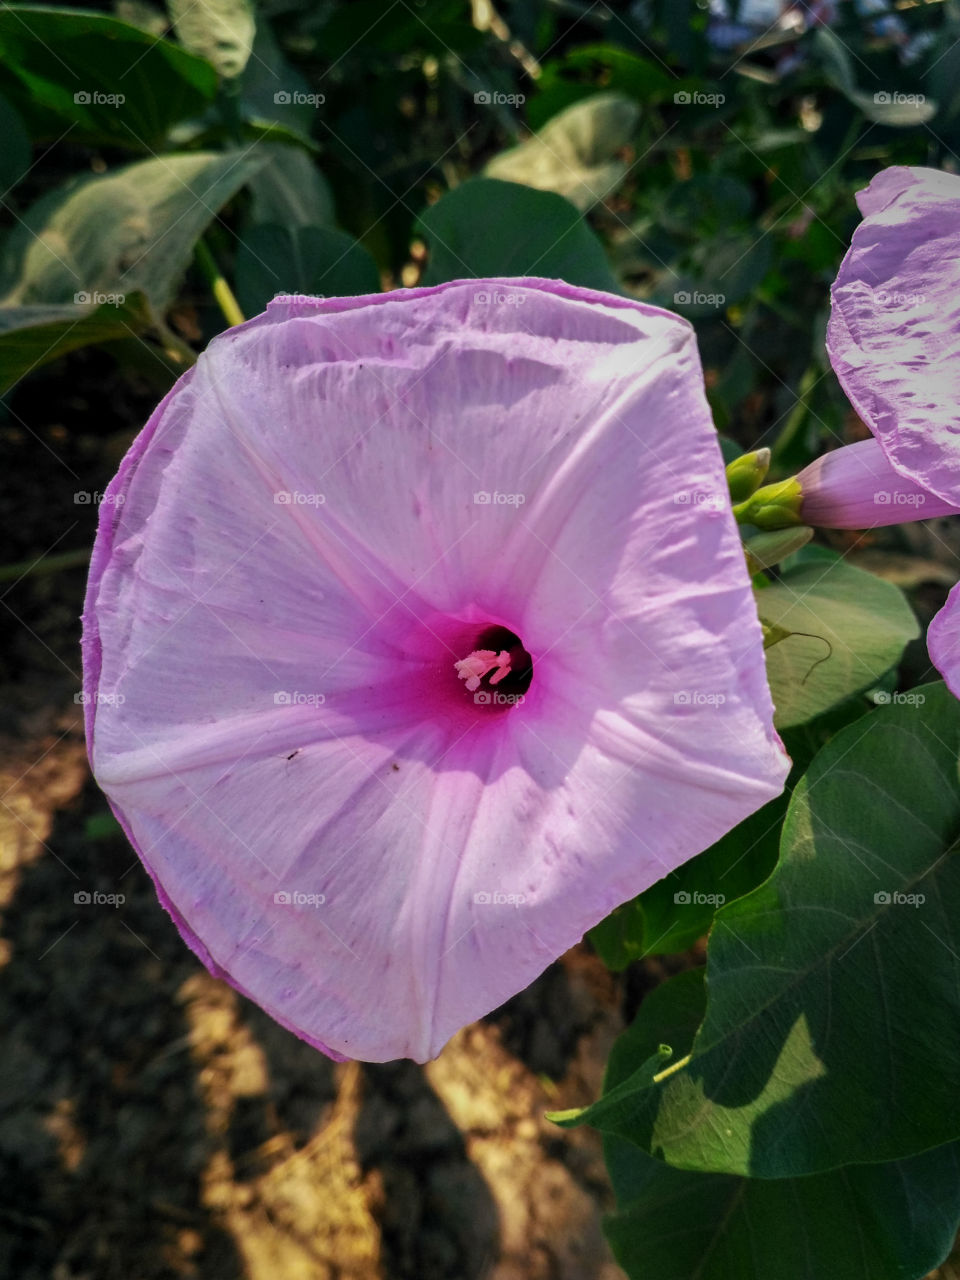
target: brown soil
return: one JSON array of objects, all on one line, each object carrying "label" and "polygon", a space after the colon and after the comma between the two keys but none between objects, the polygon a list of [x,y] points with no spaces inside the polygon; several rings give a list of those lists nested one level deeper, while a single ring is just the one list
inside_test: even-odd
[{"label": "brown soil", "polygon": [[[0,587],[6,627],[0,657],[0,1026],[4,1029],[0,1101],[0,1279],[20,1280],[623,1280],[601,1237],[601,1217],[612,1204],[597,1135],[589,1130],[561,1131],[544,1119],[545,1109],[581,1105],[596,1097],[608,1048],[646,989],[693,958],[648,962],[615,979],[585,947],[576,948],[506,1007],[461,1032],[430,1065],[333,1065],[208,974],[183,945],[128,844],[104,823],[106,804],[89,778],[82,738],[77,637],[84,572],[72,569]],[[96,509],[73,503],[74,491],[102,489],[122,447],[53,425],[40,437],[23,424],[0,434],[0,462],[20,478],[5,497],[10,562],[91,545]],[[77,904],[80,890],[124,894],[119,907]],[[919,555],[941,559],[932,533]],[[960,1280],[948,1263],[940,1280]]]},{"label": "brown soil", "polygon": [[[22,712],[22,734],[0,743],[0,909],[3,913],[0,1019],[7,1031],[0,1091],[0,1163],[5,1191],[0,1212],[0,1275],[18,1280],[276,1280],[375,1280],[380,1277],[426,1280],[618,1280],[599,1227],[610,1197],[596,1134],[561,1131],[544,1119],[545,1109],[583,1104],[595,1096],[610,1043],[621,1026],[622,985],[579,947],[501,1011],[459,1033],[436,1061],[422,1068],[408,1062],[377,1066],[331,1063],[206,972],[182,943],[123,837],[96,837],[104,802],[88,779],[77,705]],[[75,903],[80,890],[125,895],[120,906]]]}]

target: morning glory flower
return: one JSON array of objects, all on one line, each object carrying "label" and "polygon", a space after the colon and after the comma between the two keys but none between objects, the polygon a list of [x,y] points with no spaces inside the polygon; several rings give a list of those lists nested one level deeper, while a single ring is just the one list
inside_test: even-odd
[{"label": "morning glory flower", "polygon": [[455,1031],[518,992],[611,910],[704,849],[782,789],[788,763],[773,727],[762,640],[691,327],[672,313],[545,279],[468,281],[366,297],[276,300],[264,314],[219,336],[155,411],[105,494],[83,619],[87,737],[94,772],[186,941],[209,967],[302,1037],[334,1057],[431,1059]]},{"label": "morning glory flower", "polygon": [[[960,513],[960,178],[935,169],[899,167],[884,169],[857,198],[863,216],[833,286],[827,345],[832,365],[855,409],[876,438],[844,447],[819,458],[797,476],[802,492],[800,518],[807,523],[838,528],[864,528]],[[929,654],[954,694],[960,697],[960,592],[956,587],[928,630]]]},{"label": "morning glory flower", "polygon": [[799,511],[799,520],[808,525],[841,529],[865,529],[942,516],[960,514],[960,508],[944,500],[895,468],[890,462],[880,440],[872,439],[847,445],[820,456],[797,475],[802,495]]}]

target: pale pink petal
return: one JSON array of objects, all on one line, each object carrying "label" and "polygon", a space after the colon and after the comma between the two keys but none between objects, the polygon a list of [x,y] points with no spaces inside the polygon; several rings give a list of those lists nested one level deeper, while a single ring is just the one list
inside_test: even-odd
[{"label": "pale pink petal", "polygon": [[930,623],[927,634],[927,646],[931,660],[943,676],[948,687],[955,696],[960,698],[960,583],[951,590],[944,605]]},{"label": "pale pink petal", "polygon": [[[371,1060],[433,1057],[453,1032],[521,989],[607,912],[701,850],[782,789],[787,763],[773,729],[760,632],[691,329],[675,315],[549,281],[473,281],[372,297],[280,306],[219,338],[152,417],[107,493],[84,616],[88,734],[95,771],[188,941],[209,964],[299,1034],[335,1054]],[[524,703],[505,708],[477,704],[454,665],[483,647],[478,632],[492,623],[516,633],[534,659]]]},{"label": "pale pink petal", "polygon": [[854,407],[882,445],[890,462],[898,471],[947,503],[960,506],[960,275],[960,177],[932,169],[895,167],[883,171],[859,197],[865,219],[857,228],[834,285],[827,344],[832,364]]},{"label": "pale pink petal", "polygon": [[939,498],[892,467],[878,441],[871,439],[844,446],[821,456],[798,474],[802,490],[801,520],[814,527],[865,529],[942,516],[960,514],[960,510]]}]

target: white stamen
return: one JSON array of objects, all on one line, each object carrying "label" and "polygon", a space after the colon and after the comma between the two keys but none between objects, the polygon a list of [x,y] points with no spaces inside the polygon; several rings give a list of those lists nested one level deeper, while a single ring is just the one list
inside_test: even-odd
[{"label": "white stamen", "polygon": [[498,655],[494,650],[474,650],[467,658],[457,661],[454,665],[460,679],[466,680],[466,689],[471,692],[476,691],[485,675],[495,670],[496,674],[491,677],[490,684],[495,685],[511,672],[509,652],[502,649]]}]

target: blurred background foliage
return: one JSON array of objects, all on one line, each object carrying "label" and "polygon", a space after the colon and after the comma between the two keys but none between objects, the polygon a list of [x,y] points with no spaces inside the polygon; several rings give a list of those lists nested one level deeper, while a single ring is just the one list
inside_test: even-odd
[{"label": "blurred background foliage", "polygon": [[[695,325],[714,414],[728,454],[765,444],[773,449],[773,479],[797,470],[824,450],[866,434],[831,371],[824,346],[830,286],[859,218],[854,194],[887,164],[920,164],[960,171],[960,0],[789,4],[774,0],[657,0],[613,4],[563,0],[260,0],[120,0],[94,8],[9,4],[0,12],[0,465],[13,480],[4,493],[8,548],[0,572],[15,620],[0,657],[0,675],[74,681],[83,581],[101,494],[137,429],[213,336],[282,293],[339,296],[476,276],[544,275],[640,298],[678,311]],[[868,589],[891,596],[888,635],[873,627],[879,672],[894,664],[912,634],[895,588],[905,588],[924,623],[956,577],[948,534],[925,543],[911,526],[871,535],[827,535],[833,549],[800,551],[791,572],[811,572],[803,556],[856,552],[849,564],[834,564],[816,600],[843,633],[843,607]],[[787,731],[864,686],[835,658],[826,667],[821,628],[808,643],[770,649],[767,663],[779,707],[778,665],[803,696],[778,723]],[[677,951],[710,925],[712,908],[678,934],[660,927],[675,885],[646,894],[647,936]],[[627,962],[635,938],[627,910],[593,938],[615,968]],[[931,673],[922,640],[910,641],[900,678],[915,684]],[[743,892],[767,873],[776,850],[762,846],[744,871]],[[825,703],[791,663],[834,674]],[[703,856],[738,859],[736,840]],[[873,703],[851,698],[855,715]]]},{"label": "blurred background foliage", "polygon": [[[795,471],[826,449],[866,434],[832,374],[824,347],[830,286],[859,219],[854,194],[891,163],[960,169],[960,0],[839,0],[833,4],[705,0],[260,0],[118,0],[84,8],[13,4],[0,8],[0,446],[7,548],[0,570],[8,626],[0,656],[0,678],[31,706],[78,689],[78,618],[100,495],[153,407],[216,334],[281,293],[339,296],[474,276],[544,275],[625,294],[676,310],[695,325],[715,418],[729,454],[766,444],[774,451],[773,479]],[[956,579],[956,542],[907,527],[870,535],[830,535],[782,563],[821,612],[800,631],[809,648],[771,648],[768,669],[776,691],[778,663],[795,699],[777,707],[796,782],[829,738],[899,686],[929,677],[927,657],[898,587],[926,622]],[[716,905],[689,899],[698,885],[723,883],[728,900],[747,893],[775,867],[786,794],[591,932],[593,947],[612,970],[626,970],[639,957],[680,954],[710,929]],[[830,699],[820,705],[805,677],[822,659],[827,608],[834,638],[868,633],[881,683],[863,693],[873,667],[834,663]],[[117,839],[112,820],[97,811],[85,845]],[[869,628],[842,606],[870,603]]]},{"label": "blurred background foliage", "polygon": [[97,373],[155,398],[225,323],[210,284],[221,272],[248,315],[278,292],[342,295],[477,274],[542,274],[627,293],[678,310],[696,325],[718,427],[742,445],[771,444],[780,470],[800,467],[832,438],[850,438],[849,410],[828,370],[823,344],[829,286],[858,218],[853,193],[888,163],[957,167],[960,144],[960,3],[801,5],[696,3],[692,0],[590,4],[572,0],[378,0],[324,1],[172,0],[167,8],[140,0],[86,9],[11,5],[0,11],[0,116],[3,124],[0,372],[7,421],[31,398],[30,382],[72,368],[64,353],[95,346]]}]

